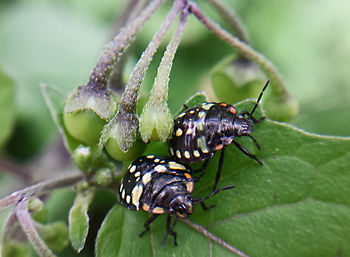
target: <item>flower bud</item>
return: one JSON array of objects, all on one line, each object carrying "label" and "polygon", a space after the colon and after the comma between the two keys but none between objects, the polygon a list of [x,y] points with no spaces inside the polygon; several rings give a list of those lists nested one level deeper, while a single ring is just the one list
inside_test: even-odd
[{"label": "flower bud", "polygon": [[261,91],[261,87],[266,81],[265,75],[255,63],[247,59],[240,57],[233,56],[229,56],[223,60],[212,70],[211,75],[213,89],[218,99],[225,102],[230,103],[234,103],[247,98],[257,97]]}]

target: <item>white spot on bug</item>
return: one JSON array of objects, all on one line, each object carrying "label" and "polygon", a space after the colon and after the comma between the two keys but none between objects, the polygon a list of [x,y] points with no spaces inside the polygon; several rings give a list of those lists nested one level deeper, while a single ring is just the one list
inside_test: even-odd
[{"label": "white spot on bug", "polygon": [[131,199],[130,195],[128,195],[127,194],[126,199],[127,204],[129,204]]},{"label": "white spot on bug", "polygon": [[139,177],[141,175],[140,171],[137,171],[134,175],[134,177]]},{"label": "white spot on bug", "polygon": [[123,189],[123,183],[122,185],[121,183],[119,192],[121,193]]},{"label": "white spot on bug", "polygon": [[156,171],[160,173],[163,173],[167,171],[167,167],[163,165],[158,165],[154,168],[155,170]]},{"label": "white spot on bug", "polygon": [[146,185],[151,179],[151,174],[153,173],[149,172],[145,174],[142,178],[143,185]]},{"label": "white spot on bug", "polygon": [[193,153],[193,154],[196,158],[200,157],[200,154],[198,150],[194,150]]},{"label": "white spot on bug", "polygon": [[206,114],[206,112],[202,111],[198,113],[198,118],[203,118]]},{"label": "white spot on bug", "polygon": [[155,161],[153,162],[157,163],[161,160],[158,158],[157,158],[153,160]]},{"label": "white spot on bug", "polygon": [[179,150],[176,150],[176,154],[177,158],[181,159],[179,158],[181,158],[181,154]]},{"label": "white spot on bug", "polygon": [[140,177],[137,177],[136,180],[137,183],[140,179]]},{"label": "white spot on bug", "polygon": [[125,197],[125,189],[123,189],[121,194],[121,198],[124,199]]},{"label": "white spot on bug", "polygon": [[197,129],[199,132],[203,131],[204,125],[204,121],[200,121],[198,122],[197,123]]},{"label": "white spot on bug", "polygon": [[135,172],[136,169],[136,165],[133,165],[129,170],[130,174],[131,173]]},{"label": "white spot on bug", "polygon": [[143,186],[141,185],[137,185],[139,186],[135,186],[134,189],[133,189],[131,194],[132,198],[132,202],[134,206],[135,206],[138,211],[139,209],[139,201],[143,191]]},{"label": "white spot on bug", "polygon": [[195,113],[195,110],[192,110],[188,113],[192,114]]},{"label": "white spot on bug", "polygon": [[186,113],[184,112],[182,113],[177,117],[179,118],[183,117]]},{"label": "white spot on bug", "polygon": [[161,160],[163,161],[160,161],[161,164],[163,164],[167,161]]},{"label": "white spot on bug", "polygon": [[174,151],[172,147],[170,147],[169,150],[171,155],[174,156]]},{"label": "white spot on bug", "polygon": [[188,135],[192,134],[192,129],[190,128],[188,128],[186,132],[187,136]]},{"label": "white spot on bug", "polygon": [[178,137],[180,137],[183,133],[182,129],[180,128],[179,127],[176,131],[175,135]]},{"label": "white spot on bug", "polygon": [[181,170],[186,170],[186,168],[182,165],[176,162],[172,161],[171,160],[168,164],[170,169]]},{"label": "white spot on bug", "polygon": [[184,153],[184,157],[187,159],[190,159],[190,155],[189,151],[185,151]]},{"label": "white spot on bug", "polygon": [[148,154],[147,159],[152,159],[156,156],[152,155],[149,155]]},{"label": "white spot on bug", "polygon": [[208,104],[204,104],[202,107],[204,110],[208,110],[215,104],[211,103],[206,103]]},{"label": "white spot on bug", "polygon": [[203,153],[209,153],[209,150],[206,144],[206,140],[204,136],[200,136],[202,137],[197,138],[197,144],[200,149]]}]

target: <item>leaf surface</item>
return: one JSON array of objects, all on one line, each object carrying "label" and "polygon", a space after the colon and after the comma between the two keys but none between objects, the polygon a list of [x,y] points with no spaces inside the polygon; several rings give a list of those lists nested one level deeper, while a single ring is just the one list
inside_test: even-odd
[{"label": "leaf surface", "polygon": [[[249,138],[240,138],[236,140],[263,161],[263,167],[243,154],[233,144],[227,148],[222,174],[218,187],[236,185],[235,189],[222,192],[207,200],[207,204],[216,204],[215,208],[204,212],[198,205],[190,220],[205,227],[212,233],[250,256],[350,256],[350,197],[350,138],[330,137],[307,133],[284,123],[275,122],[267,119],[256,125],[253,135],[262,147],[260,152]],[[97,256],[125,256],[127,250],[147,256],[235,256],[231,252],[206,238],[201,234],[191,229],[181,222],[176,225],[175,230],[178,234],[178,247],[174,247],[171,236],[164,248],[160,248],[165,231],[165,214],[152,223],[150,232],[139,238],[138,234],[143,231],[143,225],[149,214],[128,210],[117,204],[107,217],[99,233],[97,247]],[[219,155],[217,153],[202,179],[195,185],[194,196],[203,197],[210,193],[214,184]],[[253,105],[252,101],[237,105],[238,110],[250,110]],[[115,246],[109,244],[113,241]]]}]

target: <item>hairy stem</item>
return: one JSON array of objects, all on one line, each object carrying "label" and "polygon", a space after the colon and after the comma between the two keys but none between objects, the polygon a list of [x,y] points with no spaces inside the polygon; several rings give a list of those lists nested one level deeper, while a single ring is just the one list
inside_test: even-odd
[{"label": "hairy stem", "polygon": [[89,80],[88,85],[105,88],[107,84],[107,79],[110,73],[117,58],[122,55],[122,54],[129,45],[132,40],[134,36],[139,30],[142,26],[152,15],[165,0],[153,0],[147,7],[134,21],[130,23],[119,32],[110,43],[107,44],[104,52],[100,58],[91,75]]},{"label": "hairy stem", "polygon": [[244,253],[233,246],[227,243],[227,242],[211,233],[205,228],[188,220],[184,219],[185,220],[180,220],[184,223],[195,230],[201,233],[206,237],[212,241],[216,242],[217,243],[225,248],[241,257],[250,257]]},{"label": "hairy stem", "polygon": [[[138,118],[136,114],[136,105],[140,87],[144,78],[151,61],[162,40],[166,34],[176,17],[183,7],[183,0],[175,0],[172,8],[160,28],[156,33],[137,63],[131,75],[122,97],[117,113],[109,123],[105,130],[106,131],[110,131],[112,126],[116,128],[117,135],[116,139],[121,150],[127,152],[136,140],[136,135],[139,125]],[[106,141],[105,137],[102,141]]]},{"label": "hairy stem", "polygon": [[37,253],[42,257],[56,257],[53,253],[46,245],[39,235],[32,220],[27,208],[28,202],[28,198],[23,198],[17,205],[15,208],[15,211],[19,222],[28,239],[33,245]]},{"label": "hairy stem", "polygon": [[195,3],[191,2],[190,7],[191,12],[196,16],[201,23],[202,23],[211,31],[221,39],[234,48],[235,48],[245,57],[258,63],[261,67],[270,77],[273,82],[274,87],[272,88],[277,94],[282,95],[286,98],[290,97],[283,82],[282,78],[273,64],[262,55],[256,51],[248,45],[221,28],[221,27],[208,18],[200,9]]},{"label": "hairy stem", "polygon": [[219,0],[208,0],[211,5],[219,12],[229,25],[236,33],[237,37],[242,41],[247,42],[245,43],[249,44],[249,41],[248,36],[243,24],[237,15],[232,9],[228,8],[222,4]]},{"label": "hairy stem", "polygon": [[23,198],[28,198],[39,193],[40,191],[40,193],[58,188],[67,187],[65,186],[70,186],[83,179],[84,175],[80,173],[76,173],[71,175],[67,176],[46,181],[41,182],[26,188],[22,190],[17,191],[6,197],[0,200],[0,211],[18,202]]},{"label": "hairy stem", "polygon": [[[115,26],[113,35],[119,34],[120,29],[133,21],[140,13],[147,4],[148,4],[149,0],[130,0],[122,13],[122,14],[117,21]],[[125,64],[127,57],[127,53],[126,53],[117,59],[110,77],[108,83],[108,87],[118,93],[122,94],[124,88],[123,79],[123,73]]]}]

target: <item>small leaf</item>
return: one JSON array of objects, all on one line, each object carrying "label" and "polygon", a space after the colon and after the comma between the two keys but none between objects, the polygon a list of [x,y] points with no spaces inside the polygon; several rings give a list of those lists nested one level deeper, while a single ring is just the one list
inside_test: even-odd
[{"label": "small leaf", "polygon": [[68,237],[68,229],[66,223],[65,223],[61,221],[57,221],[57,222],[50,223],[48,224],[44,224],[36,223],[36,226],[40,235],[48,247],[53,250],[57,252],[61,251],[66,248],[69,242]]},{"label": "small leaf", "polygon": [[88,208],[93,198],[94,194],[94,190],[90,189],[83,192],[79,192],[76,197],[75,201],[69,213],[69,237],[73,247],[78,253],[84,248],[85,243],[88,232],[89,227],[89,223]]},{"label": "small leaf", "polygon": [[177,113],[178,114],[182,113],[183,112],[188,108],[191,108],[202,103],[207,102],[209,101],[208,97],[205,92],[199,92],[190,97],[184,104]]},{"label": "small leaf", "polygon": [[50,86],[44,85],[41,86],[43,96],[44,96],[45,101],[50,111],[51,115],[52,118],[59,131],[64,139],[64,144],[65,142],[66,147],[71,153],[73,152],[75,148],[77,148],[80,143],[79,141],[70,136],[64,126],[63,119],[63,104],[65,97],[65,95],[55,88]]},{"label": "small leaf", "polygon": [[13,80],[9,77],[1,70],[0,71],[0,118],[1,122],[0,131],[0,150],[4,142],[8,137],[10,134],[11,130],[14,120],[14,84]]}]

